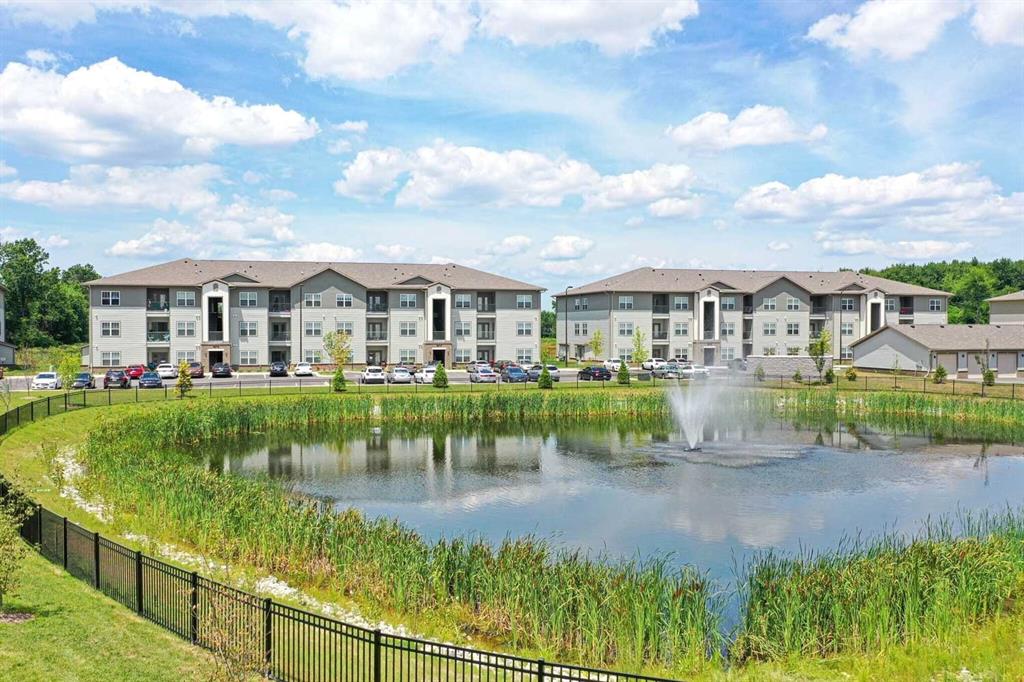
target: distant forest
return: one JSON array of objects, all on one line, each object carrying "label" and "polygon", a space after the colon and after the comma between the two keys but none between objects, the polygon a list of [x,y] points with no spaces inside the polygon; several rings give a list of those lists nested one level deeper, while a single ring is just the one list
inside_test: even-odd
[{"label": "distant forest", "polygon": [[988,298],[1024,289],[1024,259],[1002,258],[985,263],[976,259],[946,261],[923,264],[899,264],[880,269],[860,269],[862,273],[950,292],[952,296],[949,305],[948,318],[950,323],[964,324],[989,323]]}]

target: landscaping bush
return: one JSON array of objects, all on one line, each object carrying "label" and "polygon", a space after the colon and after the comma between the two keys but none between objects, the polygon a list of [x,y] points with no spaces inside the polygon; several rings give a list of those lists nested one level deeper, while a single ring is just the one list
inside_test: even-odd
[{"label": "landscaping bush", "polygon": [[854,368],[851,366],[845,371],[845,376],[848,381],[852,382],[857,380],[857,374]]},{"label": "landscaping bush", "polygon": [[630,385],[630,378],[629,369],[627,364],[624,360],[620,365],[617,375],[617,383],[620,385]]},{"label": "landscaping bush", "polygon": [[982,373],[983,385],[988,386],[993,386],[995,383],[995,377],[996,375],[994,370],[990,368],[985,368]]},{"label": "landscaping bush", "polygon": [[834,383],[836,378],[834,372],[832,368],[828,368],[824,374],[824,380],[826,384],[830,385]]},{"label": "landscaping bush", "polygon": [[433,387],[443,389],[448,389],[449,383],[446,371],[442,364],[437,364],[432,383]]},{"label": "landscaping bush", "polygon": [[756,379],[759,381],[764,381],[765,379],[766,373],[762,365],[759,364],[755,370],[754,374]]},{"label": "landscaping bush", "polygon": [[538,388],[543,389],[553,389],[553,381],[550,372],[545,364],[538,378]]},{"label": "landscaping bush", "polygon": [[191,377],[189,373],[189,363],[183,359],[179,364],[178,369],[178,375],[175,386],[180,398],[184,398],[186,394],[192,390],[193,386]]},{"label": "landscaping bush", "polygon": [[334,392],[342,392],[346,390],[346,378],[344,372],[343,366],[339,365],[336,368],[332,377],[331,385]]},{"label": "landscaping bush", "polygon": [[803,378],[801,373],[798,369],[792,377],[794,382],[799,383],[803,382]]},{"label": "landscaping bush", "polygon": [[936,384],[943,384],[947,376],[947,371],[944,366],[940,365],[935,368],[932,378],[932,382]]}]

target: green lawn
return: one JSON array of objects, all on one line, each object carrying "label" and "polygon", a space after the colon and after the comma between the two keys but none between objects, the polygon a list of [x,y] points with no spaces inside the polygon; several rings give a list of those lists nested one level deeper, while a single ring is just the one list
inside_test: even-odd
[{"label": "green lawn", "polygon": [[172,681],[201,679],[208,662],[206,654],[99,593],[33,552],[28,559],[21,587],[5,606],[5,611],[29,612],[35,617],[30,621],[16,624],[0,624],[0,678],[7,680],[51,682],[57,681],[162,680]]}]

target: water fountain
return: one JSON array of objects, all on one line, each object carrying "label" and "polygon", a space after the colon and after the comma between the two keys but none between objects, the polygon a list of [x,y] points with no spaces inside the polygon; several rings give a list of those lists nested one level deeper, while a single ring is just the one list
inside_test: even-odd
[{"label": "water fountain", "polygon": [[688,447],[684,449],[690,452],[700,450],[699,443],[703,433],[705,423],[716,407],[718,396],[722,389],[718,382],[703,381],[697,380],[689,383],[685,390],[678,385],[669,389],[669,402],[675,419],[687,441]]}]

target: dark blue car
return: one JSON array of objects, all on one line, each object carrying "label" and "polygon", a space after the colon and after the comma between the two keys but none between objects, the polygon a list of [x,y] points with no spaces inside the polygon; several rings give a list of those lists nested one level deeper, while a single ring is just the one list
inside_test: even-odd
[{"label": "dark blue car", "polygon": [[521,367],[515,366],[508,366],[501,370],[501,378],[502,382],[511,383],[526,383],[528,380],[528,375]]},{"label": "dark blue car", "polygon": [[579,381],[589,381],[593,380],[606,381],[611,380],[612,374],[610,370],[601,366],[589,366],[580,370],[578,374]]},{"label": "dark blue car", "polygon": [[164,388],[163,379],[155,372],[146,371],[139,379],[139,388]]}]

